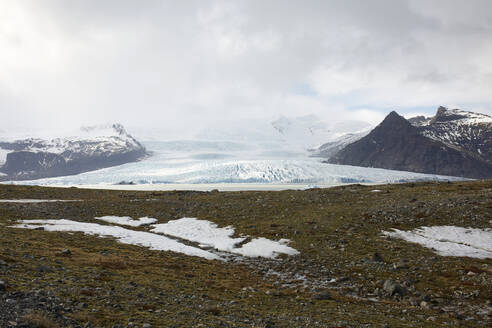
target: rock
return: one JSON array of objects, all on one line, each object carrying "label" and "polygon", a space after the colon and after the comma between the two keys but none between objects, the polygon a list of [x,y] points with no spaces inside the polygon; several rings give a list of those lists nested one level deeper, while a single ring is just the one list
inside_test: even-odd
[{"label": "rock", "polygon": [[267,290],[266,293],[266,295],[276,296],[280,296],[280,292],[277,290]]},{"label": "rock", "polygon": [[331,300],[333,299],[331,295],[328,291],[322,291],[313,295],[313,299],[318,300]]},{"label": "rock", "polygon": [[406,290],[400,285],[394,281],[390,279],[389,279],[385,281],[383,287],[384,291],[385,291],[392,296],[396,294],[403,295],[406,293]]},{"label": "rock", "polygon": [[3,260],[0,259],[0,266],[6,266],[9,264]]},{"label": "rock", "polygon": [[409,299],[409,304],[413,306],[418,306],[420,304],[420,300],[417,298],[413,297]]},{"label": "rock", "polygon": [[40,272],[53,272],[53,269],[50,267],[45,265],[41,265],[36,269]]},{"label": "rock", "polygon": [[393,264],[394,269],[398,270],[400,269],[404,269],[408,268],[408,265],[405,259],[400,259],[398,262]]},{"label": "rock", "polygon": [[142,328],[152,328],[152,325],[148,323],[144,323],[142,326]]},{"label": "rock", "polygon": [[371,260],[375,262],[384,262],[384,260],[379,253],[375,252],[372,257]]},{"label": "rock", "polygon": [[71,256],[71,251],[68,249],[64,249],[60,251],[61,255],[67,256]]},{"label": "rock", "polygon": [[6,284],[5,282],[0,280],[0,292],[5,291],[6,289]]}]

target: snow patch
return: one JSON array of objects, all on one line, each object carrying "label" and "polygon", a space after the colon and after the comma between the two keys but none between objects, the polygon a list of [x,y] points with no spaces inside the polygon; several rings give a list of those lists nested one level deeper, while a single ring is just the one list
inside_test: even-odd
[{"label": "snow patch", "polygon": [[[213,248],[219,251],[250,257],[256,257],[275,258],[278,254],[296,255],[300,252],[286,245],[290,242],[287,238],[275,241],[264,238],[255,238],[241,246],[236,247],[248,237],[233,238],[234,230],[231,226],[220,228],[214,223],[206,220],[201,220],[194,218],[184,218],[177,220],[172,220],[165,224],[154,224],[151,232],[136,231],[117,226],[102,225],[94,223],[79,222],[65,219],[57,220],[21,220],[14,228],[36,229],[41,227],[47,231],[80,232],[91,235],[97,235],[105,237],[114,237],[121,243],[141,246],[160,251],[171,251],[187,255],[203,257],[210,260],[215,259],[224,260],[223,257],[201,248]],[[105,216],[94,218],[106,222],[135,227],[155,222],[156,219],[145,217],[135,220],[130,217]],[[189,246],[161,234],[179,238],[199,244],[199,247]]]},{"label": "snow patch", "polygon": [[97,217],[94,219],[103,221],[120,225],[123,225],[135,227],[152,224],[153,223],[157,222],[157,219],[153,218],[146,217],[142,217],[138,219],[135,220],[130,217],[126,216],[125,217],[113,216],[105,216],[101,217]]},{"label": "snow patch", "polygon": [[295,255],[299,254],[298,251],[286,245],[285,244],[286,240],[284,239],[277,241],[270,240],[266,238],[260,237],[261,238],[256,238],[249,242],[245,244],[240,248],[233,249],[232,251],[233,253],[249,257],[256,257],[275,258],[278,254]]},{"label": "snow patch", "polygon": [[97,235],[105,237],[113,237],[123,244],[139,245],[153,250],[166,251],[170,251],[191,256],[196,256],[211,260],[221,260],[222,258],[215,254],[199,248],[185,245],[177,241],[164,236],[152,233],[132,230],[120,227],[103,225],[92,223],[79,222],[65,219],[59,220],[21,220],[20,224],[12,226],[16,228],[35,229],[42,227],[47,231],[76,232],[82,232],[89,235]]},{"label": "snow patch", "polygon": [[199,220],[195,218],[185,218],[187,217],[176,220],[172,220],[164,224],[157,224],[153,225],[152,232],[165,234],[187,240],[199,243],[202,245],[212,247],[218,250],[223,251],[231,252],[235,245],[245,240],[245,238],[231,238],[234,233],[234,228],[230,226],[222,228],[218,228],[217,224],[206,220]]},{"label": "snow patch", "polygon": [[484,229],[467,228],[452,226],[433,226],[431,227],[421,227],[412,231],[404,231],[396,229],[392,231],[383,231],[384,235],[405,240],[410,242],[417,243],[425,247],[433,249],[439,254],[443,256],[458,256],[478,258],[492,258],[492,229],[488,228]]},{"label": "snow patch", "polygon": [[234,232],[234,228],[230,226],[219,228],[215,223],[205,220],[201,220],[194,218],[181,218],[183,219],[169,221],[168,223],[153,225],[152,232],[160,233],[199,243],[205,246],[212,247],[218,250],[249,257],[257,257],[274,258],[279,254],[295,255],[300,253],[298,251],[286,245],[290,241],[286,239],[275,241],[264,238],[256,238],[238,248],[237,245],[244,241],[247,237],[232,238]]}]

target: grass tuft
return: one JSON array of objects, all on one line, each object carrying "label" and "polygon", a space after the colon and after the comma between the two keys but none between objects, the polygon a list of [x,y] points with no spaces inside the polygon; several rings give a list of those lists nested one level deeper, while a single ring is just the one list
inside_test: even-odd
[{"label": "grass tuft", "polygon": [[22,319],[30,326],[37,328],[58,328],[59,326],[53,321],[50,318],[43,314],[38,312],[33,312],[35,313],[31,313],[24,315]]}]

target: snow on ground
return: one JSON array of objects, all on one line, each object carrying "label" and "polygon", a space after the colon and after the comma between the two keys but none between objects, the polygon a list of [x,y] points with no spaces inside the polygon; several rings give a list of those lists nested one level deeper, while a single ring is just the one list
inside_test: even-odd
[{"label": "snow on ground", "polygon": [[132,230],[120,227],[73,221],[71,220],[62,219],[60,220],[21,220],[19,224],[12,227],[21,228],[34,229],[42,227],[47,231],[80,232],[91,235],[97,235],[107,237],[114,237],[120,242],[126,244],[137,245],[149,248],[153,250],[166,251],[171,251],[192,256],[196,256],[211,260],[219,260],[222,258],[208,251],[195,247],[185,245],[173,239],[160,235],[152,233]]},{"label": "snow on ground", "polygon": [[300,252],[286,245],[289,241],[285,239],[279,241],[275,241],[264,238],[256,238],[238,248],[237,245],[244,241],[247,237],[231,238],[234,233],[234,228],[230,226],[222,228],[219,228],[215,223],[205,220],[201,220],[194,218],[181,218],[183,219],[169,221],[168,223],[153,225],[152,232],[160,233],[199,243],[205,246],[212,247],[220,251],[224,251],[249,257],[260,257],[273,258],[280,254],[295,255]]},{"label": "snow on ground", "polygon": [[433,226],[431,227],[421,227],[412,231],[402,231],[394,228],[392,232],[383,231],[383,234],[391,237],[403,239],[407,241],[417,243],[425,247],[434,249],[439,254],[445,256],[459,256],[479,258],[492,258],[492,229],[483,229],[467,228],[452,226]]},{"label": "snow on ground", "polygon": [[279,254],[296,255],[300,253],[298,251],[286,245],[289,241],[284,239],[279,241],[270,240],[266,238],[260,237],[261,238],[256,238],[249,242],[245,244],[240,248],[233,249],[232,251],[233,253],[249,257],[258,257],[273,258]]},{"label": "snow on ground", "polygon": [[142,217],[138,219],[135,220],[130,217],[124,216],[126,217],[112,216],[104,216],[102,217],[96,217],[95,219],[104,221],[110,223],[135,227],[152,224],[153,223],[157,222],[157,219],[153,218],[146,217]]},{"label": "snow on ground", "polygon": [[49,199],[0,199],[0,203],[34,203],[53,202],[71,202],[82,201],[80,200],[69,200]]},{"label": "snow on ground", "polygon": [[237,244],[246,239],[244,237],[238,238],[232,238],[235,229],[229,226],[228,227],[218,228],[217,224],[206,220],[199,220],[195,218],[185,218],[187,217],[176,220],[172,220],[164,224],[157,224],[153,225],[152,232],[164,234],[199,243],[202,245],[212,247],[221,251],[230,252],[235,246]]},{"label": "snow on ground", "polygon": [[[65,219],[59,220],[21,220],[14,228],[36,229],[42,227],[48,231],[82,232],[86,234],[117,238],[121,243],[144,246],[154,250],[171,251],[192,256],[197,256],[209,259],[219,259],[223,261],[223,257],[200,248],[211,247],[219,251],[249,257],[256,257],[275,258],[278,254],[297,255],[298,251],[288,246],[289,240],[285,239],[275,241],[264,238],[255,238],[241,246],[236,247],[248,237],[233,238],[234,230],[231,226],[220,228],[214,223],[206,220],[201,220],[194,218],[183,218],[163,224],[154,224],[151,232],[136,231],[117,226],[102,225],[94,223],[79,222]],[[95,219],[111,223],[135,227],[155,222],[156,219],[145,217],[135,220],[130,217],[104,216],[106,217],[96,217]],[[176,240],[166,237],[161,234],[198,243],[199,247],[188,246]]]}]

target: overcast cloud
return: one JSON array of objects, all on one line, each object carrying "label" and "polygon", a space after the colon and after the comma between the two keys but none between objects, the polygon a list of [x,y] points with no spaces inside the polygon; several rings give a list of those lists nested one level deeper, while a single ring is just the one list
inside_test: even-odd
[{"label": "overcast cloud", "polygon": [[129,126],[147,126],[176,130],[182,127],[199,128],[211,121],[250,118],[274,118],[280,115],[295,116],[314,114],[326,120],[351,118],[362,119],[376,123],[393,108],[403,114],[424,113],[430,115],[441,105],[492,114],[492,1],[411,0],[309,1],[131,1],[117,0],[49,1],[0,0],[0,127],[78,125],[117,121]]}]

